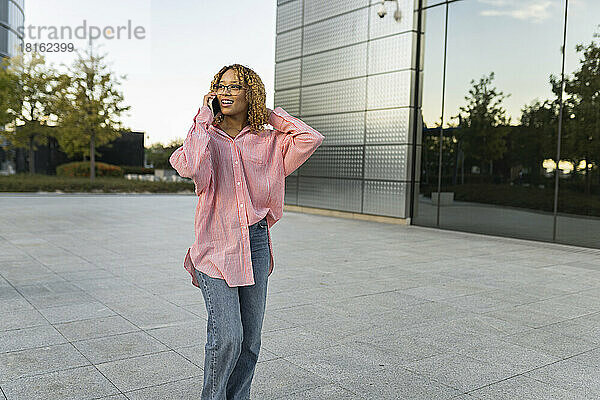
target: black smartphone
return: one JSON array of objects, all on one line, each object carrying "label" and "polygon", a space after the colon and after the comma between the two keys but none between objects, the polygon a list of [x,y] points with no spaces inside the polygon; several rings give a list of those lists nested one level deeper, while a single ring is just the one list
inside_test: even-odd
[{"label": "black smartphone", "polygon": [[213,116],[215,116],[221,111],[218,97],[216,95],[211,102],[208,103],[211,104],[211,107],[210,107],[213,112]]}]

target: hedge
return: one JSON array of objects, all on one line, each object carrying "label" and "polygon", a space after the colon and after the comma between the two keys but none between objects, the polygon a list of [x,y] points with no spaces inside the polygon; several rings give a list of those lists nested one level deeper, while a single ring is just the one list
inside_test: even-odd
[{"label": "hedge", "polygon": [[120,165],[121,170],[122,169],[124,174],[141,174],[139,175],[150,174],[150,175],[154,174],[154,168],[148,168],[137,166],[128,166]]},{"label": "hedge", "polygon": [[[56,169],[57,176],[72,177],[90,177],[90,164],[89,160],[84,162],[73,162],[60,165]],[[123,177],[123,170],[118,166],[100,162],[95,162],[95,176],[100,177]]]},{"label": "hedge", "polygon": [[123,178],[105,177],[96,178],[92,183],[88,177],[66,177],[42,175],[17,174],[8,176],[0,176],[0,192],[55,192],[57,191],[67,193],[80,192],[123,193],[142,193],[146,192],[155,193],[194,193],[194,185],[191,181],[187,182],[160,182],[129,180]]}]

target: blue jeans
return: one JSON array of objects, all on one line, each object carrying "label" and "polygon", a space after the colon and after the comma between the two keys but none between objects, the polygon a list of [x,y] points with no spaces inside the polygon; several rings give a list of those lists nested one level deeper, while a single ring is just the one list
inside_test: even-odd
[{"label": "blue jeans", "polygon": [[248,400],[250,396],[250,388],[261,344],[261,333],[266,302],[268,275],[270,259],[267,222],[265,218],[249,227],[251,255],[255,284],[247,286],[229,287],[223,279],[211,277],[195,269],[196,276],[201,288],[208,314],[207,327],[207,341],[205,345],[204,376],[201,400]]}]

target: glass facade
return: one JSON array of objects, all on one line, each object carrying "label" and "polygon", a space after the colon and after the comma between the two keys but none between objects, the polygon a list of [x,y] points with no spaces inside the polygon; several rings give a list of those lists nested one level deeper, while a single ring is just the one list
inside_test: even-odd
[{"label": "glass facade", "polygon": [[[417,10],[425,20],[422,111],[423,121],[423,139],[420,179],[415,181],[418,192],[412,222],[418,225],[600,248],[600,45],[600,3],[590,0],[570,2],[555,0],[534,7],[534,1],[483,2],[472,0],[421,3]],[[566,50],[563,79],[563,45]]]},{"label": "glass facade", "polygon": [[[508,0],[502,1],[464,0],[433,1],[417,0],[386,1],[387,16],[378,16],[382,1],[370,0],[333,1],[301,0],[277,0],[275,106],[281,106],[324,134],[325,141],[306,163],[286,179],[286,204],[403,218],[416,225],[600,248],[600,2],[593,0],[565,1]],[[401,17],[397,22],[394,17],[397,3]]]},{"label": "glass facade", "polygon": [[19,48],[24,38],[19,34],[18,27],[24,26],[24,4],[23,0],[18,1],[10,0],[0,0],[0,56],[3,57],[16,55],[19,50]]}]

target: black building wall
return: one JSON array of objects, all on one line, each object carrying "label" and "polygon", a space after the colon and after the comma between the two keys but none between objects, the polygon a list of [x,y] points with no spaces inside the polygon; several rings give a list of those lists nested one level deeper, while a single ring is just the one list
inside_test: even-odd
[{"label": "black building wall", "polygon": [[144,132],[122,132],[122,136],[113,141],[109,145],[98,148],[97,150],[101,155],[96,159],[110,164],[119,165],[137,166],[144,167]]},{"label": "black building wall", "polygon": [[[96,157],[96,161],[104,162],[115,165],[144,166],[144,132],[132,132],[126,131],[117,139],[105,146],[100,147],[95,150],[101,155]],[[57,140],[51,137],[46,145],[39,146],[35,152],[35,172],[41,174],[47,174],[52,175],[56,174],[56,167],[67,162],[78,161],[82,160],[79,158],[73,159],[68,157],[64,152],[60,150]],[[24,172],[29,172],[28,153],[28,149],[22,149],[15,149],[15,168],[17,173]]]}]

